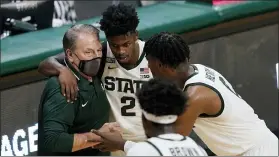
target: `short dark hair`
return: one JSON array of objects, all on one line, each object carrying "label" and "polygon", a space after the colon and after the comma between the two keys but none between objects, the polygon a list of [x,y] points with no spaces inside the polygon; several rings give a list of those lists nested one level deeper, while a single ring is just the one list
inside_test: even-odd
[{"label": "short dark hair", "polygon": [[74,25],[66,31],[66,32],[63,37],[63,48],[65,52],[67,48],[68,49],[73,49],[75,48],[75,44],[78,37],[78,34],[82,32],[84,33],[93,34],[97,35],[98,40],[99,38],[99,30],[95,27],[91,25],[87,24],[78,24]]},{"label": "short dark hair", "polygon": [[163,64],[173,68],[176,68],[179,64],[184,63],[187,59],[187,62],[190,58],[190,50],[188,45],[179,35],[167,32],[162,32],[154,35],[149,39],[145,42],[145,45],[143,50],[146,54],[151,56],[157,59]]},{"label": "short dark hair", "polygon": [[107,37],[111,36],[115,36],[127,34],[129,32],[135,32],[139,22],[138,16],[135,8],[131,5],[125,5],[122,3],[117,4],[119,5],[112,5],[107,8],[102,14],[103,17],[102,18],[100,21],[100,29],[105,32],[105,33]]},{"label": "short dark hair", "polygon": [[157,116],[172,115],[180,115],[185,111],[187,98],[183,91],[179,89],[177,85],[169,81],[161,79],[155,78],[156,79],[151,79],[143,84],[141,88],[137,91],[136,95],[139,101],[140,105],[141,108],[145,111],[149,113],[153,114]]}]

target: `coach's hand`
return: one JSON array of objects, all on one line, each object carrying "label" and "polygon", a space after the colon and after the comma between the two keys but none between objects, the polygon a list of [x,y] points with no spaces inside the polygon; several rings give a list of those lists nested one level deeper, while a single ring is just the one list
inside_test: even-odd
[{"label": "coach's hand", "polygon": [[58,78],[61,86],[61,91],[64,97],[65,95],[67,100],[69,102],[73,102],[77,97],[78,89],[76,77],[75,78],[74,74],[66,67],[61,70]]},{"label": "coach's hand", "polygon": [[121,129],[119,123],[115,122],[109,122],[111,123],[106,123],[97,131],[102,132],[110,132],[113,131],[111,132],[116,131],[121,132]]},{"label": "coach's hand", "polygon": [[120,132],[116,130],[110,130],[110,132],[101,132],[97,130],[92,130],[92,132],[101,137],[103,138],[100,140],[96,140],[93,142],[101,142],[93,147],[96,149],[100,149],[99,150],[104,152],[111,151],[109,152],[120,150],[124,150],[124,146],[126,141],[123,139]]}]

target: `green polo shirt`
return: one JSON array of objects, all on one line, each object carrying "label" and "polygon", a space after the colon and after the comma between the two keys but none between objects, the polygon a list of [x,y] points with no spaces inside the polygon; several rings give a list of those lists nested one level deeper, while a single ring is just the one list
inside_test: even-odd
[{"label": "green polo shirt", "polygon": [[46,156],[53,155],[78,155],[82,156],[91,155],[91,156],[98,155],[109,155],[109,153],[103,153],[98,150],[90,148],[85,149],[75,152],[71,152],[75,133],[81,133],[90,132],[91,129],[98,129],[103,126],[104,123],[108,122],[109,116],[110,106],[99,78],[94,78],[93,81],[89,81],[84,77],[68,63],[68,67],[73,71],[78,81],[79,90],[77,100],[73,104],[67,102],[66,98],[61,93],[61,88],[57,77],[52,77],[48,80],[42,95],[39,111],[38,145],[38,155],[42,155]]}]

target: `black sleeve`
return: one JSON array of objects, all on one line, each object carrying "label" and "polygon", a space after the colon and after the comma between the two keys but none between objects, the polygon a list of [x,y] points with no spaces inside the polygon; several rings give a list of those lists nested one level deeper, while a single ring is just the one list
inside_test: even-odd
[{"label": "black sleeve", "polygon": [[101,61],[100,68],[97,74],[97,77],[101,79],[105,68],[107,53],[107,42],[106,41],[102,43],[102,57]]}]

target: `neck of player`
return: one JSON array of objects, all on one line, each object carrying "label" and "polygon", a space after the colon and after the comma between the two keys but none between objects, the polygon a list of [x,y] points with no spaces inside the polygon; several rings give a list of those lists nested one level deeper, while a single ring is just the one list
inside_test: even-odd
[{"label": "neck of player", "polygon": [[184,89],[184,86],[189,77],[195,73],[195,71],[194,67],[190,65],[188,69],[187,68],[187,72],[181,72],[180,76],[178,76],[175,80],[177,81],[175,81],[178,86],[180,89]]},{"label": "neck of player", "polygon": [[175,130],[173,125],[171,124],[167,124],[169,125],[161,125],[153,126],[152,130],[151,128],[152,131],[148,131],[150,132],[146,135],[149,137],[156,137],[163,134],[175,133]]}]

